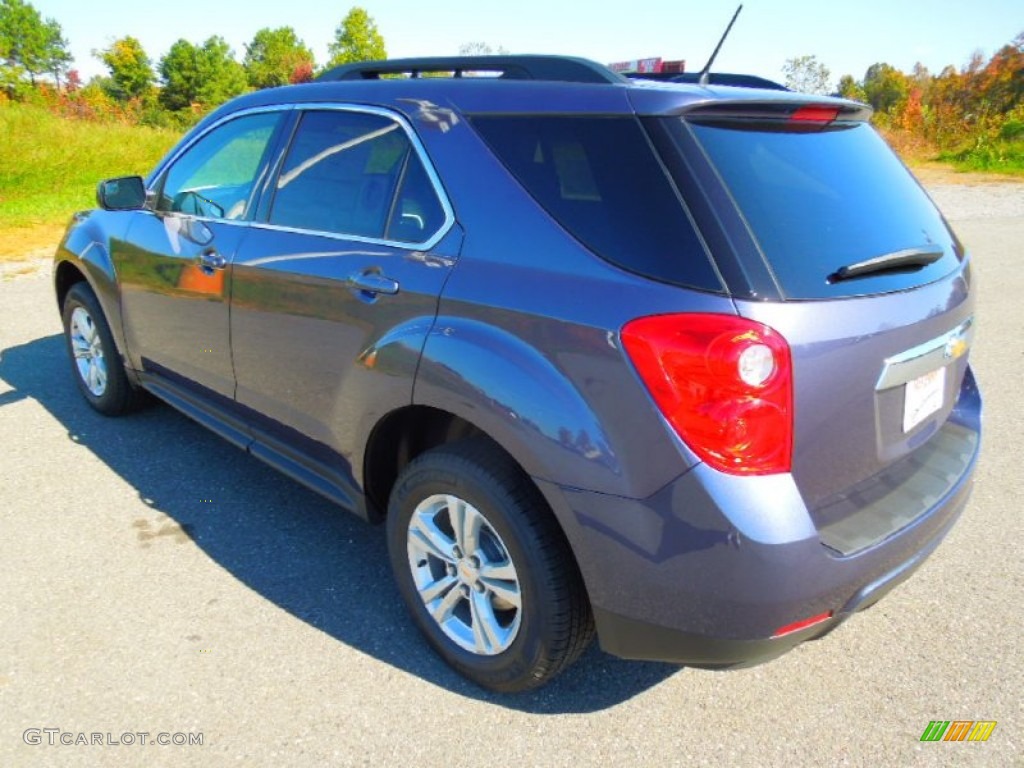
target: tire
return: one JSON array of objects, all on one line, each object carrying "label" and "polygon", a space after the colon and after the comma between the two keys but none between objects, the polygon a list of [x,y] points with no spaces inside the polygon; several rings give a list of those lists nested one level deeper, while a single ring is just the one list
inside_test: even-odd
[{"label": "tire", "polygon": [[551,511],[530,479],[488,440],[472,439],[432,449],[418,457],[402,471],[391,494],[387,522],[388,552],[398,588],[417,626],[440,657],[462,675],[484,688],[500,692],[522,692],[543,685],[575,661],[594,636],[593,620],[584,587],[569,546]]},{"label": "tire", "polygon": [[97,411],[109,416],[120,415],[136,409],[144,401],[144,393],[135,387],[128,378],[107,322],[95,294],[86,282],[79,282],[72,286],[65,297],[62,315],[66,345],[77,385],[88,403]]}]

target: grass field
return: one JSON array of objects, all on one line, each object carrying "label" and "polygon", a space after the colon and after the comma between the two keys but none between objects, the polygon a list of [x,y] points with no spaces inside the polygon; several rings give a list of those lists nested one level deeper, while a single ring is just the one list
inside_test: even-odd
[{"label": "grass field", "polygon": [[1013,176],[1024,177],[1024,138],[1010,141],[1002,140],[981,142],[977,145],[958,151],[948,151],[940,153],[938,160],[948,162],[961,171],[997,172]]},{"label": "grass field", "polygon": [[55,244],[71,212],[95,206],[95,186],[100,179],[119,175],[146,174],[181,135],[177,132],[129,125],[93,123],[60,118],[39,107],[4,102],[0,107],[0,260],[22,257],[26,251]]}]

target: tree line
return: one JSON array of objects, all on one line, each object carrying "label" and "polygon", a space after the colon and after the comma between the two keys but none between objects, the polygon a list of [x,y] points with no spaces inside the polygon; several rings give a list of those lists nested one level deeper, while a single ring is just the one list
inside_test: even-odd
[{"label": "tree line", "polygon": [[[116,119],[160,126],[185,127],[223,102],[246,91],[312,80],[321,71],[344,63],[387,58],[385,42],[374,19],[361,7],[352,7],[336,27],[324,66],[319,68],[310,49],[291,27],[261,28],[247,45],[241,62],[224,39],[216,35],[198,43],[179,38],[159,60],[154,61],[135,37],[126,36],[93,53],[109,71],[84,85],[76,71],[62,27],[55,19],[43,17],[27,0],[0,0],[0,99],[40,101],[62,113],[76,117]],[[950,65],[935,75],[919,63],[908,74],[884,62],[871,65],[860,80],[846,73],[834,88],[829,69],[813,55],[789,59],[782,68],[786,85],[801,92],[839,95],[871,104],[874,109],[873,121],[902,154],[969,160],[979,167],[1000,166],[1012,154],[1010,165],[1024,166],[1024,35],[1024,31],[986,60],[979,51],[960,70]],[[482,54],[495,52],[486,42],[464,43],[459,53]]]},{"label": "tree line", "polygon": [[107,67],[108,75],[95,77],[84,85],[73,63],[68,43],[57,20],[43,17],[27,0],[0,0],[0,100],[42,101],[64,113],[85,118],[113,118],[161,126],[185,127],[223,102],[246,91],[309,81],[319,72],[341,64],[387,58],[385,42],[372,16],[362,7],[352,7],[338,25],[328,49],[329,60],[319,69],[310,49],[291,27],[262,28],[245,47],[245,54],[240,62],[224,38],[215,35],[199,43],[179,38],[157,62],[151,58],[137,38],[127,35],[92,53]]},{"label": "tree line", "polygon": [[870,65],[860,80],[849,74],[843,75],[834,90],[829,69],[814,56],[803,56],[788,60],[783,68],[786,86],[805,92],[826,94],[831,93],[869,104],[874,110],[873,120],[893,145],[904,154],[960,161],[977,168],[1024,167],[1024,41],[1023,31],[987,59],[978,51],[959,69],[949,64],[936,75],[918,62],[908,74],[885,62]]},{"label": "tree line", "polygon": [[1015,166],[1024,160],[1024,151],[1018,142],[1024,140],[1024,31],[986,60],[979,51],[962,68],[947,66],[936,75],[917,63],[909,74],[886,63],[873,64],[859,81],[848,75],[839,80],[839,93],[843,96],[867,102],[875,109],[875,122],[898,142],[919,144],[918,151],[936,152],[945,159],[966,160],[976,167],[998,167],[1010,159]]}]

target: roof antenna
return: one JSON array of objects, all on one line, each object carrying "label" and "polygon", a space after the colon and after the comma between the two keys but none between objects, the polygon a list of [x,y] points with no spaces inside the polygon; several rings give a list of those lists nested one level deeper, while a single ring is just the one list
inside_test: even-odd
[{"label": "roof antenna", "polygon": [[705,66],[701,71],[698,81],[701,86],[706,86],[709,82],[709,72],[712,65],[718,54],[721,47],[729,33],[737,17],[742,9],[743,5],[739,5],[727,27]]}]

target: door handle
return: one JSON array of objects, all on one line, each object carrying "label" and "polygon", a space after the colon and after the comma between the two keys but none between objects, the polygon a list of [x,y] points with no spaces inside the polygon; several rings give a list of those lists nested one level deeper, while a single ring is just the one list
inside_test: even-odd
[{"label": "door handle", "polygon": [[399,282],[376,272],[367,271],[350,275],[347,280],[349,286],[366,294],[380,294],[393,295],[399,293]]},{"label": "door handle", "polygon": [[222,269],[227,265],[227,260],[214,249],[209,249],[201,253],[200,260],[200,267],[211,270],[218,269]]}]

